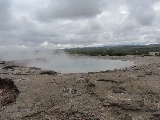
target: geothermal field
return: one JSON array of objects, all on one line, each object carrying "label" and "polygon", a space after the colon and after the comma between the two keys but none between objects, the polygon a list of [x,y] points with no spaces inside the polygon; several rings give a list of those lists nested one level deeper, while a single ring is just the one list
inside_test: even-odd
[{"label": "geothermal field", "polygon": [[0,64],[0,120],[15,120],[19,119],[28,120],[159,120],[160,118],[160,77],[160,56],[129,55],[123,56],[93,56],[74,54],[69,54],[63,51],[48,50],[46,51],[21,51],[5,53],[6,52],[1,53]]}]

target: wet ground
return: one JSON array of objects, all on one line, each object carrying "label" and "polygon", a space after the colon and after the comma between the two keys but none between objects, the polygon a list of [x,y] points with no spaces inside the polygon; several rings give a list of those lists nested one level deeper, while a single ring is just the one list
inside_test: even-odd
[{"label": "wet ground", "polygon": [[[45,71],[37,68],[31,67],[20,66],[12,62],[1,62],[0,67],[0,80],[4,82],[5,80],[14,81],[7,93],[7,94],[16,96],[9,102],[3,102],[7,104],[1,105],[0,119],[17,120],[17,119],[30,120],[159,120],[160,118],[160,57],[148,56],[144,57],[138,56],[114,57],[110,57],[106,56],[105,58],[113,59],[130,60],[136,63],[135,65],[129,68],[113,70],[102,71],[97,73],[93,72],[77,74],[60,74],[53,71]],[[1,93],[3,93],[4,87],[0,87]],[[1,101],[3,97],[0,93]]]}]

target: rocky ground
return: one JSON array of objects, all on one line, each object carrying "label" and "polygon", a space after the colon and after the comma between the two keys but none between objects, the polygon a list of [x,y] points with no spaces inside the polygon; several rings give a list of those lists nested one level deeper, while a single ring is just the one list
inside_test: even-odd
[{"label": "rocky ground", "polygon": [[111,57],[107,56],[103,56],[103,58],[113,59],[130,60],[136,63],[131,67],[112,71],[108,70],[95,73],[92,72],[80,74],[59,74],[53,71],[45,71],[37,68],[31,67],[20,66],[13,62],[0,62],[0,120],[22,120],[20,119],[27,120],[159,120],[160,118],[160,57],[150,56],[141,57],[141,56],[112,57]]}]

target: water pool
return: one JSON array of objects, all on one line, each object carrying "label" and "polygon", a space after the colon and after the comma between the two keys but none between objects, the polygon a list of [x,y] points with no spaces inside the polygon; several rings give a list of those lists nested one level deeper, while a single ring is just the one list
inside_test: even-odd
[{"label": "water pool", "polygon": [[104,59],[100,58],[86,57],[76,57],[62,56],[58,56],[48,59],[43,60],[28,62],[30,63],[26,66],[34,67],[43,68],[41,69],[48,70],[53,70],[57,72],[64,73],[79,73],[96,72],[110,70],[118,69],[128,67],[132,65],[133,65],[133,63],[129,61],[113,60]]}]

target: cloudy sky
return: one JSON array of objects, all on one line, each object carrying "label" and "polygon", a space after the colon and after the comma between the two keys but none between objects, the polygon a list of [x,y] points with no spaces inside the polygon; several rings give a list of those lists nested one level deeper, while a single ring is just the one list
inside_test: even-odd
[{"label": "cloudy sky", "polygon": [[17,47],[21,48],[34,47],[41,48],[39,47],[50,48],[78,47],[87,46],[107,45],[128,44],[139,44],[160,43],[160,0],[31,0],[0,0],[0,48],[13,47]]}]

